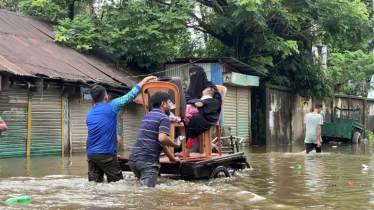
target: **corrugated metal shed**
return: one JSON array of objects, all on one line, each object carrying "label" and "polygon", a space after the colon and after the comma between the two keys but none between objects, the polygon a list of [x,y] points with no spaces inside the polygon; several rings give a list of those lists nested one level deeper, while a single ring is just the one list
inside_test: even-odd
[{"label": "corrugated metal shed", "polygon": [[71,82],[98,82],[114,86],[126,86],[130,87],[136,85],[139,81],[139,79],[128,76],[135,75],[135,73],[126,68],[118,68],[114,66],[108,61],[102,59],[100,60],[93,56],[79,53],[72,49],[63,46],[54,42],[53,26],[51,23],[4,10],[0,10],[0,72],[8,72],[16,75],[59,79]]},{"label": "corrugated metal shed", "polygon": [[223,85],[222,70],[222,66],[218,63],[212,63],[211,66],[211,80],[214,84],[219,85]]}]

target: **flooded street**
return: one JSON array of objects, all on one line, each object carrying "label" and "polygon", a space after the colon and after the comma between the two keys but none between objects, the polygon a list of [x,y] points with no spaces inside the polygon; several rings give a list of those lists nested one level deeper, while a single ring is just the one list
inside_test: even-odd
[{"label": "flooded street", "polygon": [[[125,180],[116,183],[104,184],[89,183],[86,176],[87,170],[86,157],[82,155],[62,158],[58,157],[37,157],[29,159],[0,159],[0,200],[4,201],[10,197],[25,195],[31,195],[31,203],[23,206],[10,206],[0,203],[0,209],[131,209],[277,209],[374,209],[374,147],[360,147],[348,145],[338,145],[337,149],[329,145],[323,145],[323,154],[316,154],[304,155],[302,146],[297,146],[281,148],[261,147],[254,147],[246,151],[248,161],[254,169],[241,171],[231,178],[218,179],[211,181],[204,180],[192,181],[172,180],[164,177],[160,178],[155,189],[140,188],[138,183],[131,173],[124,172]],[[363,169],[361,164],[369,165],[369,169]]]}]

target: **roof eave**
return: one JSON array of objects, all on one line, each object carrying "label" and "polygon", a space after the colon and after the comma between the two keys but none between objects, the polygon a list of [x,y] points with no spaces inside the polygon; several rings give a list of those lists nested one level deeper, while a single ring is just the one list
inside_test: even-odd
[{"label": "roof eave", "polygon": [[[174,62],[168,62],[164,64],[170,64],[191,63],[213,63],[217,62],[219,63],[223,63],[229,66],[240,73],[257,76],[262,77],[266,77],[267,75],[244,63],[234,58],[230,57],[221,57],[217,58],[178,58],[173,61]],[[240,68],[242,69],[237,69]]]}]

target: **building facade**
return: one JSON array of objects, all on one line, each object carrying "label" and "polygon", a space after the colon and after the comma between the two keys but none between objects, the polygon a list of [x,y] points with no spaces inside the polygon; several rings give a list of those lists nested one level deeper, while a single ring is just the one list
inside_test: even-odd
[{"label": "building facade", "polygon": [[[0,158],[54,155],[61,155],[75,153],[85,153],[87,132],[85,117],[87,112],[92,106],[88,92],[90,87],[98,83],[106,87],[112,99],[124,94],[140,81],[134,70],[116,65],[105,53],[93,51],[88,54],[83,54],[55,43],[52,23],[4,10],[0,10],[0,70],[1,81],[0,98],[0,115],[7,124],[8,130],[2,133],[0,141]],[[141,106],[134,103],[124,108],[118,118],[119,137],[133,138],[135,124],[128,125],[123,123],[124,119],[130,119]]]}]

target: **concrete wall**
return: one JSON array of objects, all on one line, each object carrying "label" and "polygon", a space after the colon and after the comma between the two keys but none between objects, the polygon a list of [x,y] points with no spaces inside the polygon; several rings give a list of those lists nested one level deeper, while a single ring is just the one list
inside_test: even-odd
[{"label": "concrete wall", "polygon": [[291,100],[292,96],[292,92],[288,89],[281,88],[272,86],[267,86],[266,91],[266,97],[268,100],[266,116],[267,120],[267,145],[283,145],[288,144],[291,139],[291,128],[290,124],[292,119],[292,102]]},{"label": "concrete wall", "polygon": [[292,133],[292,143],[295,144],[299,143],[304,141],[304,137],[305,133],[304,132],[304,128],[303,124],[305,115],[311,111],[313,107],[313,105],[312,100],[306,101],[303,100],[298,94],[294,94],[293,100],[292,119],[291,125]]},{"label": "concrete wall", "polygon": [[[323,105],[323,109],[322,114],[324,118],[324,122],[333,122],[333,114],[334,107],[337,107],[345,109],[361,109],[361,123],[365,126],[365,130],[374,131],[374,100],[365,98],[345,95],[335,95],[332,99],[319,100],[314,98],[306,102],[297,94],[293,93],[290,89],[269,85],[267,85],[265,93],[266,95],[266,107],[265,111],[266,115],[265,119],[266,123],[266,145],[272,146],[276,145],[295,144],[302,144],[304,140],[304,131],[303,124],[305,115],[313,110],[313,104],[320,101]],[[352,117],[348,112],[341,112],[342,117],[350,117],[358,118],[358,114],[351,113]],[[336,114],[340,117],[340,113]]]}]

